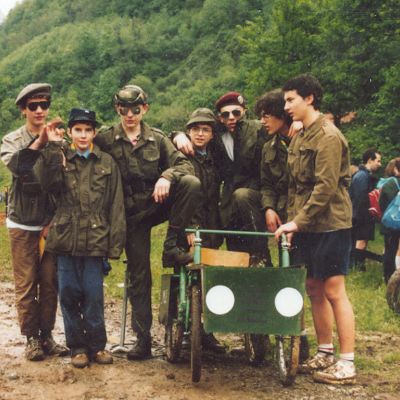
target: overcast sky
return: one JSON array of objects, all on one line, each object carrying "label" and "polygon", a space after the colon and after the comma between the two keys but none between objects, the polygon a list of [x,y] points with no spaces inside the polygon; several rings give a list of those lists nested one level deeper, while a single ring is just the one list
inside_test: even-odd
[{"label": "overcast sky", "polygon": [[0,0],[0,13],[4,16],[6,16],[9,10],[14,7],[17,3],[17,2],[21,2],[23,0]]}]

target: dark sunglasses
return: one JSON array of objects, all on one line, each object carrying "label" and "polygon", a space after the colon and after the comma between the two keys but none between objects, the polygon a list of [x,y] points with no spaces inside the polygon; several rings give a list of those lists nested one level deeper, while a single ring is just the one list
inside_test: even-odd
[{"label": "dark sunglasses", "polygon": [[229,111],[225,111],[221,113],[220,112],[220,116],[224,119],[228,119],[230,116],[230,114],[237,118],[241,116],[241,110],[235,109],[230,112]]},{"label": "dark sunglasses", "polygon": [[39,106],[42,110],[46,110],[49,109],[51,103],[49,102],[51,101],[41,101],[39,102],[32,102],[28,104],[27,103],[27,108],[31,111],[33,112],[37,110]]},{"label": "dark sunglasses", "polygon": [[138,106],[131,106],[118,104],[118,108],[121,115],[126,116],[131,109],[132,114],[137,115],[139,115],[141,112],[141,108]]}]

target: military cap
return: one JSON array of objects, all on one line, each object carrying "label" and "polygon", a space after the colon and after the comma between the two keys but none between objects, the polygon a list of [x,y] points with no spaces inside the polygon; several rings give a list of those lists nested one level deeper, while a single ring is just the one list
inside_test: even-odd
[{"label": "military cap", "polygon": [[96,114],[95,112],[88,109],[72,108],[69,115],[68,122],[68,127],[70,128],[76,123],[77,123],[81,122],[90,124],[95,127],[99,124],[96,120]]},{"label": "military cap", "polygon": [[187,128],[190,128],[190,126],[197,123],[201,123],[210,124],[214,125],[216,121],[214,113],[209,109],[207,108],[196,108],[190,116],[190,118],[186,125]]},{"label": "military cap", "polygon": [[143,105],[148,103],[147,99],[147,95],[142,88],[136,85],[126,85],[115,94],[114,99],[114,104],[128,104],[133,106],[136,105],[143,104]]},{"label": "military cap", "polygon": [[16,105],[20,105],[28,99],[34,97],[45,97],[49,99],[50,99],[51,95],[51,85],[47,83],[32,83],[23,88],[16,98],[15,103]]},{"label": "military cap", "polygon": [[238,105],[244,107],[245,107],[245,101],[242,95],[238,92],[230,92],[226,93],[217,100],[215,104],[216,111],[220,111],[221,108],[228,105]]}]

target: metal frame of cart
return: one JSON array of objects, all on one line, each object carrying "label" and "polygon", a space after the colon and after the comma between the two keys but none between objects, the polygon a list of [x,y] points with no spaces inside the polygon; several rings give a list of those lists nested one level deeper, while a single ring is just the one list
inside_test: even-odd
[{"label": "metal frame of cart", "polygon": [[228,268],[224,265],[218,266],[207,266],[201,263],[201,234],[213,234],[251,236],[270,236],[274,234],[262,232],[232,231],[222,230],[189,229],[185,231],[195,233],[194,264],[181,267],[172,274],[164,274],[162,278],[160,311],[159,320],[165,327],[166,359],[171,362],[176,362],[180,355],[184,333],[190,334],[191,350],[191,369],[193,382],[199,382],[201,375],[201,346],[202,322],[206,332],[239,333],[245,334],[245,349],[250,362],[263,358],[263,341],[266,335],[275,335],[276,359],[281,381],[285,385],[290,385],[294,382],[299,361],[299,350],[306,272],[304,268],[289,266],[289,246],[285,236],[282,236],[280,264],[279,268]]}]

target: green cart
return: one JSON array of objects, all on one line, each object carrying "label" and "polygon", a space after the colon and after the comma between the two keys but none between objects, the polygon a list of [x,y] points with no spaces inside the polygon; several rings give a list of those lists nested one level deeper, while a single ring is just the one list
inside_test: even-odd
[{"label": "green cart", "polygon": [[190,335],[192,382],[199,382],[201,375],[201,338],[202,332],[241,333],[245,335],[245,351],[250,362],[256,364],[264,359],[268,336],[275,336],[276,358],[281,381],[285,385],[290,385],[294,382],[299,361],[299,357],[306,272],[304,268],[289,266],[288,242],[282,236],[280,263],[280,268],[253,268],[245,267],[227,268],[231,265],[211,266],[203,264],[201,258],[201,234],[214,234],[252,236],[273,236],[270,233],[197,229],[188,229],[187,232],[195,232],[194,264],[181,267],[172,274],[163,274],[162,279],[160,313],[159,318],[161,323],[165,325],[165,335],[166,357],[170,363],[179,360],[184,333]]}]

